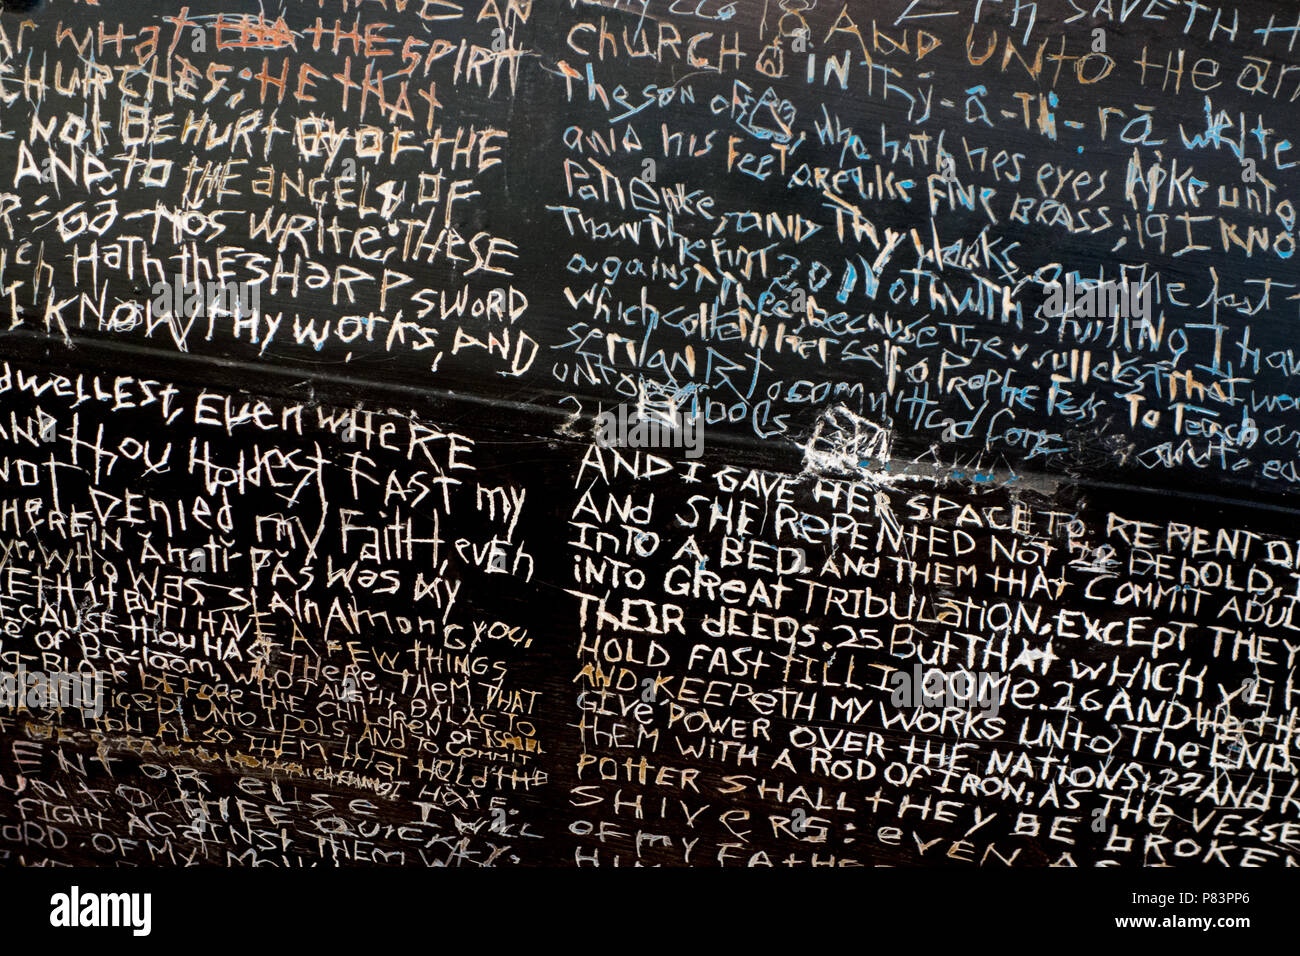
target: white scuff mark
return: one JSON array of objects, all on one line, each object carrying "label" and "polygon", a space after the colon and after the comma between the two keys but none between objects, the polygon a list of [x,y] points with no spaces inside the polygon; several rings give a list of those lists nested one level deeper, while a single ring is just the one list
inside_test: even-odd
[{"label": "white scuff mark", "polygon": [[805,444],[798,445],[805,452],[800,477],[835,477],[862,482],[879,494],[902,485],[968,483],[976,490],[1008,489],[1018,502],[1021,489],[1049,496],[1055,493],[1059,481],[1048,475],[1020,475],[1005,460],[985,465],[983,454],[977,454],[974,459],[946,461],[941,444],[935,443],[916,458],[899,458],[894,455],[894,436],[891,427],[862,416],[841,404],[824,409]]},{"label": "white scuff mark", "polygon": [[1083,546],[1083,554],[1069,563],[1070,567],[1092,574],[1109,574],[1121,566],[1114,549],[1111,545],[1103,543],[1095,548],[1087,545]]},{"label": "white scuff mark", "polygon": [[579,404],[567,417],[564,421],[555,428],[555,433],[562,436],[584,439],[589,439],[590,436],[576,427],[582,416],[582,410]]},{"label": "white scuff mark", "polygon": [[[916,558],[903,534],[902,523],[892,508],[892,503],[885,489],[903,482],[936,481],[932,476],[907,475],[903,470],[891,471],[892,433],[887,427],[855,413],[841,404],[826,409],[815,425],[807,442],[801,446],[804,452],[803,477],[813,475],[840,476],[861,481],[874,492],[874,506],[879,520],[889,529],[891,536],[901,540],[910,560]],[[835,555],[835,549],[831,549],[831,560]]]},{"label": "white scuff mark", "polygon": [[826,410],[817,422],[809,439],[803,446],[805,474],[861,474],[864,469],[875,470],[878,463],[888,464],[892,445],[892,434],[883,426],[853,412],[843,405],[837,405]]},{"label": "white scuff mark", "polygon": [[877,492],[877,505],[883,521],[895,520],[886,497],[882,503],[883,489],[907,482],[937,481],[937,476],[911,473],[905,467],[893,468],[892,461],[893,435],[889,428],[855,413],[842,404],[827,409],[816,423],[808,440],[803,444],[804,458],[802,475],[840,476],[861,481]]}]

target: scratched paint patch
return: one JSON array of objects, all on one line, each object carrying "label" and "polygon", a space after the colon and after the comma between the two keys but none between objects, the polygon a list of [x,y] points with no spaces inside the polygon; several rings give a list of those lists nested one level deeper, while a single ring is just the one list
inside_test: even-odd
[{"label": "scratched paint patch", "polygon": [[853,412],[843,405],[837,405],[827,410],[817,422],[804,446],[804,473],[847,474],[860,473],[863,469],[874,470],[880,465],[887,463],[891,455],[892,438],[888,428]]}]

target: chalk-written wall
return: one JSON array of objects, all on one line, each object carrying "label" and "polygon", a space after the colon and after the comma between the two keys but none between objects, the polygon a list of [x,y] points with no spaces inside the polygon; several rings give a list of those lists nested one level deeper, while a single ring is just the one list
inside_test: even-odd
[{"label": "chalk-written wall", "polygon": [[420,0],[157,4],[50,2],[0,19],[0,860],[7,864],[815,866],[1294,865],[1300,825],[1295,672],[1300,643],[1300,429],[1295,185],[1300,16],[1286,3],[734,0]]}]

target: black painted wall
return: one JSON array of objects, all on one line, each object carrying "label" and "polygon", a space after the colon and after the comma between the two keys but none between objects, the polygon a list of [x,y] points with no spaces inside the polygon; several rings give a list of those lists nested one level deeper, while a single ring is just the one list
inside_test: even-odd
[{"label": "black painted wall", "polygon": [[[1300,95],[1296,10],[1284,4],[930,2],[435,0],[162,6],[51,3],[0,21],[0,662],[9,674],[96,673],[101,706],[0,708],[0,853],[9,864],[796,865],[1293,864],[1296,834],[1297,468],[1294,100]],[[649,448],[600,428],[619,409],[689,423],[685,442]],[[1093,308],[1098,287],[1135,292],[1123,305]],[[934,701],[921,685],[933,669],[956,694]]]}]

